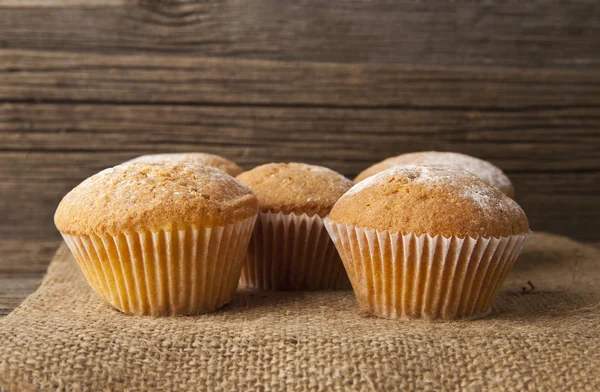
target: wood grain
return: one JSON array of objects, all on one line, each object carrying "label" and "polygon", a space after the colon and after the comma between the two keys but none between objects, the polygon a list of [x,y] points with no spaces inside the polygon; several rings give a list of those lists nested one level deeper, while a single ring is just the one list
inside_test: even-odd
[{"label": "wood grain", "polygon": [[600,109],[600,71],[590,70],[486,68],[476,67],[411,67],[396,65],[345,64],[217,59],[200,57],[163,55],[124,55],[6,50],[0,50],[0,100],[11,102],[52,101],[102,103],[148,103],[296,106],[339,107],[345,108],[402,107],[441,109],[535,110],[541,108],[588,107]]},{"label": "wood grain", "polygon": [[[273,159],[301,159],[324,162],[349,175],[357,173],[367,165],[396,153],[427,148],[432,149],[458,150],[492,160],[507,171],[584,171],[597,170],[599,165],[600,115],[595,107],[518,110],[441,109],[437,108],[377,109],[252,106],[177,105],[69,104],[18,103],[0,105],[0,145],[3,152],[122,152],[123,156],[140,154],[148,151],[202,149],[221,153],[250,166]],[[11,168],[7,175],[19,169]]]},{"label": "wood grain", "polygon": [[145,153],[176,151],[205,151],[228,156],[248,168],[269,161],[302,161],[329,166],[351,177],[380,159],[404,152],[429,149],[457,151],[487,159],[503,168],[515,183],[518,200],[529,215],[533,230],[546,230],[596,242],[600,237],[600,131],[600,4],[596,0],[479,2],[319,0],[297,2],[266,0],[238,1],[80,0],[0,1],[0,239],[10,242],[10,262],[0,275],[0,287],[13,287],[0,294],[18,304],[22,294],[36,285],[35,273],[12,285],[10,272],[23,270],[18,261],[40,258],[49,249],[28,244],[53,243],[60,238],[53,225],[52,215],[61,197],[81,180],[101,169]]},{"label": "wood grain", "polygon": [[52,256],[61,242],[55,240],[45,241],[10,240],[0,239],[0,317],[5,316],[17,306],[30,294],[37,288],[44,274]]},{"label": "wood grain", "polygon": [[38,1],[38,7],[24,6],[16,8],[14,0],[0,12],[0,47],[17,49],[52,50],[115,53],[182,53],[216,57],[263,59],[293,61],[348,62],[467,66],[471,65],[529,67],[581,67],[596,68],[600,63],[600,3],[595,0],[556,1],[552,0],[452,2],[435,1],[389,0],[309,0],[303,1],[255,0],[197,1],[125,0],[121,2],[95,0],[89,5],[68,0]]},{"label": "wood grain", "polygon": [[167,56],[57,53],[3,50],[5,60],[0,67],[0,99],[4,100],[0,114],[0,176],[3,182],[1,211],[6,218],[0,232],[9,238],[56,238],[51,216],[62,195],[83,179],[101,169],[145,153],[164,151],[206,151],[227,156],[248,167],[270,161],[302,161],[329,166],[351,177],[376,161],[404,152],[435,149],[461,152],[490,160],[508,172],[517,187],[518,199],[530,216],[532,227],[586,239],[598,238],[596,227],[600,213],[596,207],[600,168],[600,73],[595,71],[440,68],[417,69],[390,65],[301,63]]},{"label": "wood grain", "polygon": [[84,178],[100,170],[141,154],[162,151],[206,151],[228,156],[248,168],[270,161],[304,161],[331,167],[351,177],[367,166],[388,156],[404,152],[430,149],[459,151],[490,160],[507,171],[517,188],[517,199],[528,213],[534,230],[547,230],[584,239],[597,239],[596,225],[600,218],[597,193],[600,182],[600,135],[597,131],[600,119],[594,108],[543,109],[530,111],[483,111],[391,109],[346,109],[291,107],[231,107],[183,105],[10,104],[0,117],[0,180],[3,184],[0,211],[5,218],[0,234],[8,238],[58,238],[52,223],[53,212],[61,197]]}]

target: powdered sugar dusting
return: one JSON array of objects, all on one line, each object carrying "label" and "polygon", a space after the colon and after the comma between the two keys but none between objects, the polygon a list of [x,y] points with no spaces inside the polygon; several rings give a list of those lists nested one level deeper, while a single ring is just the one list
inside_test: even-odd
[{"label": "powdered sugar dusting", "polygon": [[144,163],[152,163],[163,162],[180,163],[184,162],[195,164],[201,164],[216,167],[226,166],[230,161],[217,155],[205,153],[165,153],[163,154],[143,155],[126,162],[126,164],[143,162]]},{"label": "powdered sugar dusting", "polygon": [[85,180],[66,195],[60,203],[55,214],[55,223],[61,232],[74,233],[107,233],[114,235],[126,231],[171,229],[175,225],[192,225],[203,224],[207,222],[221,224],[232,222],[256,213],[256,199],[249,188],[238,180],[215,168],[197,164],[160,162],[162,163],[127,163],[104,170]]},{"label": "powdered sugar dusting", "polygon": [[170,153],[156,154],[140,156],[124,163],[126,164],[142,162],[147,163],[166,162],[200,164],[217,168],[233,176],[236,176],[244,170],[233,162],[228,159],[218,155],[198,152],[190,152],[186,153]]},{"label": "powdered sugar dusting", "polygon": [[406,179],[407,183],[420,184],[430,188],[443,187],[447,189],[449,193],[456,193],[462,198],[470,200],[478,206],[484,213],[488,213],[492,208],[509,209],[516,205],[514,201],[502,194],[499,190],[468,171],[444,165],[405,165],[390,168],[366,179],[353,186],[342,198],[350,197],[370,188],[384,186],[397,178]]},{"label": "powdered sugar dusting", "polygon": [[345,193],[343,197],[350,196],[357,194],[368,188],[377,186],[383,184],[385,179],[388,178],[388,174],[383,174],[391,170],[395,170],[397,168],[393,168],[385,171],[372,176],[356,184]]},{"label": "powdered sugar dusting", "polygon": [[86,203],[91,204],[100,200],[112,203],[118,203],[122,205],[135,204],[139,198],[150,199],[162,199],[187,195],[194,198],[198,197],[207,198],[205,192],[210,192],[209,188],[217,187],[226,196],[241,196],[251,192],[247,186],[220,170],[208,166],[180,163],[158,163],[130,162],[103,170],[87,179],[75,188],[78,196],[70,198],[70,204]]},{"label": "powdered sugar dusting", "polygon": [[486,161],[470,156],[463,154],[451,152],[443,152],[430,151],[426,152],[420,152],[404,154],[397,157],[388,159],[390,165],[403,164],[432,165],[445,165],[462,169],[472,173],[484,179],[493,185],[503,190],[512,186],[510,181],[501,169]]},{"label": "powdered sugar dusting", "polygon": [[439,167],[444,168],[444,166],[404,165],[401,166],[396,166],[381,172],[362,181],[352,187],[345,195],[353,195],[371,187],[381,186],[388,182],[392,178],[398,176],[410,179],[415,183],[446,184],[453,184],[453,177],[451,172],[447,170],[438,170]]}]

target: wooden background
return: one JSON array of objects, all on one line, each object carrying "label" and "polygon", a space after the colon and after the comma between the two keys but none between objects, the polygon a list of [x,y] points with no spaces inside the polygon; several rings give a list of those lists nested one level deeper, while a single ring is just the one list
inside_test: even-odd
[{"label": "wooden background", "polygon": [[138,1],[116,0],[0,0],[0,297],[9,298],[3,307],[7,311],[35,286],[60,238],[51,221],[60,197],[88,175],[138,155],[155,152],[202,151],[225,155],[247,168],[269,161],[301,161],[326,165],[351,177],[374,162],[403,152],[434,149],[462,152],[492,161],[506,171],[515,184],[518,200],[527,212],[534,230],[555,232],[583,240],[600,241],[600,3],[596,0],[522,0],[465,2],[398,0],[330,0],[286,1],[278,0]]}]

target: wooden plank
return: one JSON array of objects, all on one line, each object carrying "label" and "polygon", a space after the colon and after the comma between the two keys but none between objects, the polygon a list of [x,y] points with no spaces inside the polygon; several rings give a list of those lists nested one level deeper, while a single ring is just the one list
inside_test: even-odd
[{"label": "wooden plank", "polygon": [[0,241],[1,254],[0,259],[0,278],[5,279],[9,279],[14,276],[34,278],[39,278],[40,273],[45,273],[50,258],[54,253],[61,241],[36,240],[38,241],[31,240],[11,239],[2,238]]},{"label": "wooden plank", "polygon": [[547,69],[531,70],[503,68],[480,68],[410,67],[391,65],[301,63],[203,58],[184,56],[128,55],[0,50],[0,101],[12,102],[17,101],[34,102],[47,101],[105,103],[148,103],[301,106],[336,107],[472,108],[493,110],[554,108],[559,107],[587,107],[600,108],[600,71]]},{"label": "wooden plank", "polygon": [[567,67],[596,68],[600,63],[600,4],[595,0],[573,0],[560,2],[551,0],[455,2],[417,1],[309,0],[300,2],[271,0],[242,1],[238,0],[193,2],[148,0],[144,1],[124,0],[122,6],[116,0],[93,0],[93,6],[72,0],[55,0],[17,7],[12,0],[0,11],[0,47],[17,49],[89,51],[102,52],[188,53],[206,56],[297,61],[390,63],[433,65],[480,65],[530,67]]},{"label": "wooden plank", "polygon": [[[401,152],[424,149],[457,150],[490,160],[509,172],[524,171],[532,172],[600,170],[600,114],[596,108],[580,108],[492,111],[469,109],[457,110],[427,109],[355,109],[296,107],[232,107],[185,105],[53,104],[20,104],[0,105],[0,150],[7,152],[119,152],[114,161],[107,161],[106,165],[116,164],[123,159],[151,151],[168,151],[204,150],[228,156],[246,166],[251,166],[271,160],[306,160],[312,162],[323,162],[348,175],[354,175],[372,163]],[[4,174],[8,179],[17,169],[24,177],[33,170],[12,168]]]},{"label": "wooden plank", "polygon": [[528,213],[534,229],[560,233],[582,239],[598,239],[597,223],[600,219],[597,205],[600,182],[600,134],[597,130],[600,120],[593,108],[527,111],[487,111],[372,109],[331,109],[298,107],[220,107],[152,105],[108,105],[15,104],[4,106],[0,120],[0,193],[0,213],[4,218],[0,233],[8,238],[58,238],[51,219],[54,209],[64,194],[84,178],[104,168],[145,153],[173,151],[205,151],[229,156],[247,168],[270,161],[303,161],[327,166],[351,176],[373,163],[386,157],[404,152],[432,149],[458,151],[490,160],[506,170],[515,183],[518,200]]},{"label": "wooden plank", "polygon": [[5,316],[17,306],[30,294],[37,288],[44,274],[52,256],[61,242],[55,240],[43,241],[8,240],[4,238],[0,240],[0,317]]},{"label": "wooden plank", "polygon": [[51,0],[0,0],[0,7],[5,8],[25,8],[29,7],[42,8],[53,8],[78,7],[119,6],[123,6],[127,4],[129,0]]}]

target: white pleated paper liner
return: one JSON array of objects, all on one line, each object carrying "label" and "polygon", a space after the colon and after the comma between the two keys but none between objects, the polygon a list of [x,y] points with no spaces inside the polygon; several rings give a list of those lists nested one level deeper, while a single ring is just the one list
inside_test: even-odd
[{"label": "white pleated paper liner", "polygon": [[63,234],[64,239],[73,254],[90,286],[105,302],[126,313],[140,315],[185,315],[209,312],[217,309],[231,300],[236,290],[248,243],[256,217],[254,216],[233,224],[208,228],[192,228],[176,231],[142,232],[112,236],[76,236]]},{"label": "white pleated paper liner", "polygon": [[241,274],[240,287],[269,291],[288,290],[317,290],[350,289],[350,284],[341,260],[323,224],[323,218],[317,215],[309,216],[305,214],[300,215],[268,212],[260,212],[254,230],[248,249],[246,260]]},{"label": "white pleated paper liner", "polygon": [[334,222],[326,218],[325,225],[340,254],[354,290],[360,308],[383,318],[450,319],[484,317],[491,312],[492,304],[506,277],[517,258],[529,233],[498,238],[465,238],[422,235],[382,232]]}]

